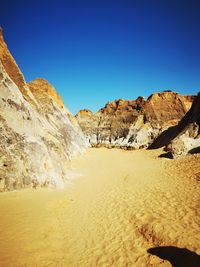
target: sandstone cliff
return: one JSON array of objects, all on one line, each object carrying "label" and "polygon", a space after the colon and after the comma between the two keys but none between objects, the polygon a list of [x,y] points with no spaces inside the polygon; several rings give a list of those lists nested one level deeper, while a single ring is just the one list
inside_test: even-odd
[{"label": "sandstone cliff", "polygon": [[156,138],[163,131],[171,126],[176,125],[185,114],[191,106],[194,96],[182,96],[177,93],[166,91],[167,92],[158,93],[151,95],[146,101],[143,97],[139,97],[135,100],[129,101],[121,99],[112,102],[108,102],[104,107],[94,114],[88,110],[82,110],[77,113],[76,117],[87,139],[92,146],[99,146],[118,147],[135,149],[148,147]]},{"label": "sandstone cliff", "polygon": [[6,43],[4,41],[2,28],[0,28],[0,59],[3,66],[3,67],[8,75],[17,86],[23,95],[23,97],[33,104],[37,105],[34,98],[31,93],[28,89],[23,75],[18,66],[7,47]]},{"label": "sandstone cliff", "polygon": [[195,99],[191,108],[182,119],[177,126],[173,127],[173,134],[171,137],[171,141],[166,146],[166,151],[170,152],[174,158],[182,155],[186,155],[188,153],[192,154],[195,153],[200,153],[200,93],[198,93],[198,95],[196,99]]},{"label": "sandstone cliff", "polygon": [[0,31],[0,130],[0,191],[10,190],[30,186],[64,186],[64,182],[67,178],[66,162],[73,156],[84,151],[87,146],[87,143],[79,126],[69,111],[65,108],[62,100],[53,87],[46,81],[42,79],[37,79],[27,85],[22,74],[7,47],[2,36],[2,31]]}]

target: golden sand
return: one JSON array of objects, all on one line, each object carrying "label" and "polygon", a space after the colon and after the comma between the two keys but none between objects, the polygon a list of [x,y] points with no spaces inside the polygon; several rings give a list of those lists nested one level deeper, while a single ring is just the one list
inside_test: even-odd
[{"label": "golden sand", "polygon": [[162,152],[158,150],[152,151],[128,151],[101,148],[97,149],[89,149],[86,154],[72,161],[70,165],[69,177],[71,181],[65,190],[29,189],[16,192],[2,193],[0,197],[0,267],[31,266],[64,266],[68,267],[107,266],[121,267],[132,266],[144,267],[153,266],[173,266],[168,262],[147,252],[149,248],[172,246],[178,248],[185,248],[200,255],[200,156],[192,156],[181,159],[171,160],[156,157]]}]

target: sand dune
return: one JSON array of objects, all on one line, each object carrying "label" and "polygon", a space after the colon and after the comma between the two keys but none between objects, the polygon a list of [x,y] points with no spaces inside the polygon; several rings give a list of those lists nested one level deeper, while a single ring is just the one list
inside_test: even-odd
[{"label": "sand dune", "polygon": [[[117,267],[134,266],[138,267],[155,266],[163,267],[170,266],[175,262],[165,260],[171,259],[173,255],[183,253],[184,264],[179,266],[176,262],[176,267],[182,266],[187,263],[186,267],[195,266],[199,260],[200,245],[200,156],[194,155],[185,158],[173,160],[158,157],[162,150],[146,151],[142,150],[136,151],[128,151],[100,148],[98,149],[89,149],[86,154],[71,162],[68,167],[70,180],[67,189],[62,191],[45,189],[31,190],[24,190],[16,192],[4,193],[0,194],[0,266],[4,267],[27,266],[71,266],[76,267],[112,266]],[[146,250],[158,247],[168,247],[162,253],[156,250]],[[180,248],[187,248],[187,254],[185,250],[176,250]]]}]

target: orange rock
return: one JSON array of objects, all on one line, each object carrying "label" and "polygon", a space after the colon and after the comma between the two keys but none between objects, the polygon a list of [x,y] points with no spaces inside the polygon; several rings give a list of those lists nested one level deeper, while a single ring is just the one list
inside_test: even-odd
[{"label": "orange rock", "polygon": [[[151,95],[147,100],[144,106],[144,111],[147,121],[162,125],[171,124],[172,121],[177,122],[182,118],[189,109],[191,107],[194,97],[190,96],[183,96],[177,93],[170,91],[165,92],[157,93]],[[173,125],[168,125],[171,126]]]},{"label": "orange rock", "polygon": [[23,91],[23,87],[24,87],[26,83],[23,75],[14,59],[9,51],[3,37],[2,31],[3,32],[2,27],[0,30],[0,59],[7,73],[10,77],[15,83],[19,88],[19,89]]},{"label": "orange rock", "polygon": [[[192,105],[190,109],[181,120],[174,128],[173,126],[173,131],[169,133],[168,131],[168,134],[170,138],[168,143],[166,143],[166,145],[165,149],[173,155],[173,157],[177,157],[182,155],[186,155],[188,153],[192,154],[199,153],[200,151],[200,93],[198,93],[198,94]],[[161,137],[164,139],[165,135]]]},{"label": "orange rock", "polygon": [[176,125],[185,114],[191,106],[194,96],[182,96],[177,93],[170,91],[166,91],[164,92],[152,94],[147,100],[140,96],[135,100],[127,100],[121,99],[109,102],[95,114],[87,110],[83,110],[79,111],[76,117],[86,137],[92,145],[99,145],[127,147],[146,147],[153,142],[159,133],[171,126]]},{"label": "orange rock", "polygon": [[92,111],[91,111],[87,109],[82,109],[84,110],[80,110],[77,114],[76,116],[79,117],[83,117],[92,116],[93,115]]},{"label": "orange rock", "polygon": [[32,93],[34,95],[38,102],[42,102],[44,104],[48,101],[49,97],[48,99],[47,96],[51,97],[53,101],[57,104],[57,105],[61,110],[64,106],[64,104],[61,97],[60,96],[56,91],[54,87],[47,81],[46,80],[41,78],[38,78],[28,83],[28,86]]},{"label": "orange rock", "polygon": [[0,34],[0,115],[1,120],[0,143],[0,153],[4,157],[0,169],[0,191],[18,189],[30,186],[35,188],[39,186],[58,187],[63,187],[65,182],[68,178],[66,164],[73,156],[83,152],[88,145],[76,120],[64,106],[61,98],[52,86],[46,81],[42,79],[37,79],[27,85],[22,74],[4,42],[1,29]]}]

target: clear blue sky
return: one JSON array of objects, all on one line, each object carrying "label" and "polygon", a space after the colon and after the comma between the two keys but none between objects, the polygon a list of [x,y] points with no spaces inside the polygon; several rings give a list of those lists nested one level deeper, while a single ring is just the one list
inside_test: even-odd
[{"label": "clear blue sky", "polygon": [[10,50],[24,74],[27,81],[40,77],[47,79],[57,90],[63,98],[66,106],[74,113],[83,108],[87,108],[96,111],[108,101],[120,98],[134,99],[139,95],[148,96],[154,92],[169,89],[185,94],[196,94],[200,89],[200,1],[188,0],[143,0],[133,1],[77,0],[65,1],[57,0],[53,1],[21,0],[1,0],[0,17],[0,23],[4,30],[4,36]]}]

